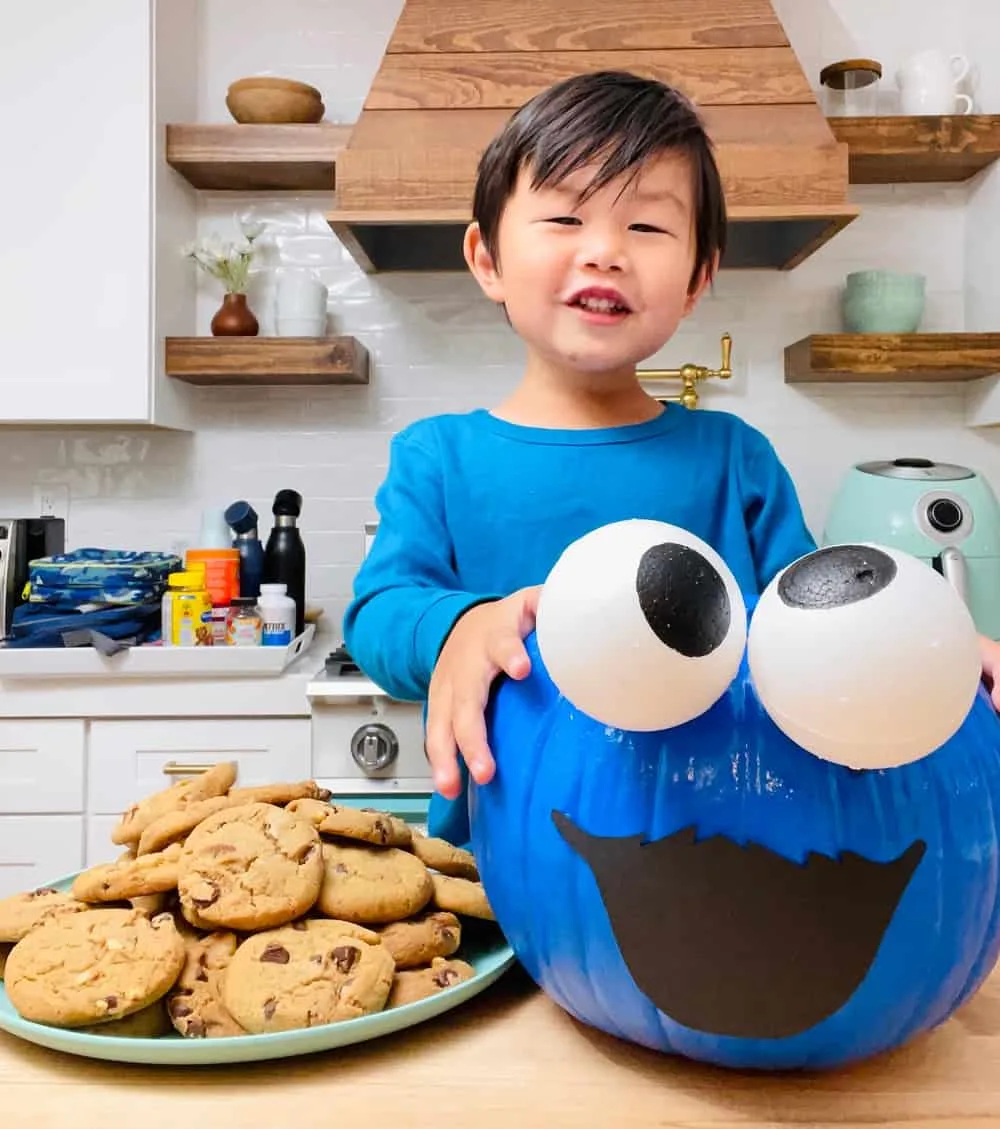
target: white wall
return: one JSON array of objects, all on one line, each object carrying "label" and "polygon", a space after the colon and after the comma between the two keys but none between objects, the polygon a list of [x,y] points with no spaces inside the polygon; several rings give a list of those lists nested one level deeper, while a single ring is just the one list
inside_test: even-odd
[{"label": "white wall", "polygon": [[[324,196],[266,198],[206,194],[201,225],[206,232],[229,229],[234,212],[253,206],[274,223],[270,262],[311,264],[330,286],[332,316],[337,329],[361,337],[374,355],[374,383],[366,389],[210,390],[201,395],[201,424],[194,435],[90,430],[0,432],[0,510],[26,511],[35,481],[65,481],[71,488],[70,536],[74,545],[169,547],[185,543],[197,532],[201,508],[248,496],[267,521],[272,493],[288,485],[304,493],[311,597],[328,608],[335,628],[362,550],[362,521],[374,516],[371,498],[384,472],[388,438],[398,427],[431,412],[492,404],[518,376],[519,344],[495,311],[464,276],[366,277],[349,260],[323,220]],[[720,333],[733,333],[735,375],[730,385],[706,388],[703,404],[739,413],[770,435],[794,474],[812,527],[819,532],[830,496],[845,467],[856,460],[916,454],[978,466],[1000,487],[1000,449],[994,434],[965,427],[965,392],[962,385],[816,388],[788,387],[782,381],[782,347],[811,332],[839,329],[838,288],[848,270],[878,266],[922,270],[928,274],[927,330],[995,327],[1000,295],[987,264],[998,262],[997,226],[997,172],[978,185],[855,189],[865,215],[794,273],[726,273],[689,323],[653,363],[716,362]],[[330,120],[350,122],[357,116],[402,0],[202,0],[199,120],[228,121],[223,99],[227,83],[247,73],[270,72],[311,81],[323,91]],[[1000,109],[1000,23],[990,0],[960,0],[943,12],[936,0],[778,0],[777,6],[811,82],[824,61],[860,53],[884,60],[888,84],[902,55],[928,44],[978,50],[985,68],[979,94],[984,109]],[[205,332],[220,296],[210,283],[201,284],[198,332]]]}]

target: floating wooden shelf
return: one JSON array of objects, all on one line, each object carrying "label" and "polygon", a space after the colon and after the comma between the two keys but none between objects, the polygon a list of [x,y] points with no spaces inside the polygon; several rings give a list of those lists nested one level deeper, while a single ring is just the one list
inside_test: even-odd
[{"label": "floating wooden shelf", "polygon": [[168,376],[192,384],[207,386],[230,385],[363,385],[369,383],[369,356],[364,346],[352,337],[297,338],[287,337],[167,337],[165,344],[165,370]]},{"label": "floating wooden shelf", "polygon": [[950,115],[945,116],[832,117],[828,120],[835,137],[849,146],[849,179],[856,184],[952,182],[967,180],[1000,157],[1000,115]]},{"label": "floating wooden shelf", "polygon": [[299,125],[187,124],[169,124],[166,128],[166,160],[196,188],[248,191],[261,190],[334,191],[336,157],[346,144],[351,132],[351,126],[320,123]]},{"label": "floating wooden shelf", "polygon": [[838,382],[886,383],[916,381],[965,381],[1000,373],[1000,333],[929,333],[892,335],[872,334],[841,334],[813,335],[785,348],[785,379],[787,383]]}]

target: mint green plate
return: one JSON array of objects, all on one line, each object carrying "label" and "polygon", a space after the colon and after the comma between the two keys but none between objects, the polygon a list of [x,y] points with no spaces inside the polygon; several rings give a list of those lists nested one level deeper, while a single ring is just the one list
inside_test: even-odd
[{"label": "mint green plate", "polygon": [[[425,1000],[356,1019],[305,1029],[267,1034],[209,1039],[186,1039],[177,1034],[148,1039],[96,1035],[42,1025],[19,1017],[0,982],[0,1030],[41,1046],[84,1057],[150,1065],[204,1065],[238,1063],[296,1056],[324,1051],[377,1038],[417,1025],[465,1003],[491,985],[514,963],[515,955],[495,925],[463,921],[463,940],[458,956],[474,966],[477,975]],[[46,885],[68,890],[75,874]]]}]

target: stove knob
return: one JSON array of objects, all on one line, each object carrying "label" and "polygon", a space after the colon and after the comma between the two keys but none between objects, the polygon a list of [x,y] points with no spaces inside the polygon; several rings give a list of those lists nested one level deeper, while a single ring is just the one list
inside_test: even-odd
[{"label": "stove knob", "polygon": [[372,773],[385,769],[397,759],[399,750],[398,738],[392,729],[382,724],[372,723],[363,726],[354,733],[351,740],[351,754],[356,764],[366,773]]}]

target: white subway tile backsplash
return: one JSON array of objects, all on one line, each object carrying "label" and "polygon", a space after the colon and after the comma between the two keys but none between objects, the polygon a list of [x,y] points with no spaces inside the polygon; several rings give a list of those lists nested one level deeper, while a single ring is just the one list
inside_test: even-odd
[{"label": "white subway tile backsplash", "polygon": [[[312,267],[329,289],[329,314],[335,331],[358,335],[373,355],[372,384],[362,388],[223,388],[198,391],[198,426],[193,434],[116,429],[6,430],[0,438],[0,511],[29,512],[34,482],[65,482],[71,490],[70,543],[182,549],[196,537],[203,509],[246,497],[260,513],[262,538],[270,530],[272,494],[281,487],[298,488],[305,498],[302,522],[308,545],[310,599],[327,612],[329,630],[336,632],[362,552],[362,525],[376,517],[373,496],[384,475],[392,433],[427,414],[494,405],[516,384],[524,347],[468,275],[364,275],[333,235],[324,216],[331,203],[324,193],[257,195],[225,192],[202,194],[200,231],[231,239],[240,213],[268,223],[251,303],[266,303],[271,269]],[[702,386],[702,404],[735,412],[768,434],[795,477],[811,527],[819,533],[828,503],[844,470],[854,461],[913,453],[974,465],[1000,485],[1000,439],[966,427],[963,385],[787,386],[783,378],[783,347],[809,333],[840,330],[840,291],[847,272],[872,267],[922,271],[928,278],[926,330],[995,329],[1000,292],[993,266],[1000,258],[1000,171],[966,185],[871,186],[851,190],[864,214],[795,272],[726,272],[669,344],[641,367],[674,367],[688,360],[717,365],[721,333],[734,334],[733,379]],[[264,71],[314,83],[322,90],[331,122],[357,118],[403,0],[283,0],[201,0],[199,120],[229,122],[223,96],[231,80]],[[1000,28],[989,0],[963,0],[942,22],[940,5],[928,0],[776,0],[776,7],[811,82],[830,58],[861,54],[883,59],[891,87],[896,61],[929,42],[983,57],[983,98],[1000,91],[980,27]],[[215,282],[199,278],[196,332],[204,334],[222,298]]]}]

